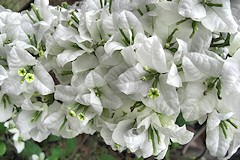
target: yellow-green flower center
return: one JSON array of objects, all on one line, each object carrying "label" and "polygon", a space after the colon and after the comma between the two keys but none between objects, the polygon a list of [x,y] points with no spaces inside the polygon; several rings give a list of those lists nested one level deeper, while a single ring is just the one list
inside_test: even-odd
[{"label": "yellow-green flower center", "polygon": [[27,73],[25,77],[25,81],[28,83],[32,83],[33,82],[35,78],[34,74],[30,73]]},{"label": "yellow-green flower center", "polygon": [[158,88],[150,88],[148,92],[148,97],[151,99],[155,99],[159,97],[160,96],[160,92]]},{"label": "yellow-green flower center", "polygon": [[18,75],[20,76],[24,76],[28,73],[27,72],[25,68],[22,68],[18,69]]}]

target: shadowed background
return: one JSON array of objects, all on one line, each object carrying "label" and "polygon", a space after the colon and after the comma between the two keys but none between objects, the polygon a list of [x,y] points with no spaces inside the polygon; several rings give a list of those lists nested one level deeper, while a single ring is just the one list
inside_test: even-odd
[{"label": "shadowed background", "polygon": [[[27,9],[30,4],[31,3],[35,0],[0,0],[0,5],[4,6],[6,8],[10,9],[14,11],[19,11]],[[69,3],[67,4],[72,4],[78,0],[49,0],[51,5],[58,5],[65,1]]]}]

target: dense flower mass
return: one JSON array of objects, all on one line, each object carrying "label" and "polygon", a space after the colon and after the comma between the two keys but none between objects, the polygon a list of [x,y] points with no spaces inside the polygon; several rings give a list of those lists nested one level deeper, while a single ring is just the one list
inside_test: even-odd
[{"label": "dense flower mass", "polygon": [[[196,121],[200,124],[206,124],[206,145],[211,155],[221,159],[228,159],[235,153],[240,145],[240,43],[240,1],[236,0],[86,0],[70,6],[64,3],[60,6],[50,6],[48,0],[35,0],[31,10],[18,13],[0,7],[0,122],[5,122],[15,135],[23,140],[31,138],[39,142],[47,138],[51,134],[71,138],[83,133],[88,134],[100,133],[106,144],[110,145],[112,149],[122,151],[127,149],[138,156],[146,158],[153,155],[158,159],[163,159],[171,143],[187,144],[192,138],[194,134],[187,130],[185,125],[179,127],[176,123],[177,118],[181,113],[186,121]],[[16,140],[16,145],[19,152],[24,148],[24,143]]]}]

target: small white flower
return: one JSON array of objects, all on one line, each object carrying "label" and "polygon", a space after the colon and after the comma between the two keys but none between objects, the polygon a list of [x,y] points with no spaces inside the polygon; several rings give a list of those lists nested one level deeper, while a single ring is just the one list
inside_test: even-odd
[{"label": "small white flower", "polygon": [[31,158],[31,160],[45,160],[45,155],[42,151],[39,155],[33,154]]}]

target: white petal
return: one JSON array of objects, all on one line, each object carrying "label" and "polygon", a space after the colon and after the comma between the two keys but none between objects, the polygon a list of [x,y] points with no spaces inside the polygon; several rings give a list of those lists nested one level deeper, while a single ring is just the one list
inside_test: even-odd
[{"label": "white petal", "polygon": [[2,33],[1,35],[0,33],[0,45],[2,48],[7,37],[6,33]]},{"label": "white petal", "polygon": [[[166,84],[167,77],[165,76],[160,76],[160,87],[161,93],[164,98],[165,101],[169,108],[169,110],[171,110],[175,113],[178,113],[180,108],[179,105],[179,100],[176,90],[176,88]],[[171,111],[166,111],[166,114],[170,114],[170,112]]]},{"label": "white petal", "polygon": [[193,52],[200,52],[200,53],[204,50],[209,48],[211,43],[212,37],[212,32],[210,31],[200,24],[199,23],[198,28],[199,28],[197,32],[196,32],[192,38],[192,41],[190,50]]},{"label": "white petal", "polygon": [[[206,134],[207,134],[206,139],[206,145],[209,151],[209,152],[212,156],[219,157],[223,157],[226,155],[233,137],[232,132],[228,130],[227,131],[228,138],[225,137],[222,130],[220,126],[217,125],[217,126],[213,128],[208,126],[211,125],[213,123],[218,124],[220,123],[219,119],[215,118],[214,119],[216,120],[213,120],[207,121],[207,125]],[[211,116],[210,114],[209,119],[211,119],[212,115]]]},{"label": "white petal", "polygon": [[152,62],[155,70],[159,72],[159,73],[163,73],[167,72],[168,68],[167,67],[165,54],[162,46],[161,43],[156,35],[153,35],[152,38],[153,39],[152,42],[151,53],[152,57],[150,58],[152,58]]},{"label": "white petal", "polygon": [[113,142],[112,137],[112,133],[110,129],[106,127],[102,127],[101,132],[100,130],[100,134],[104,141],[107,145],[111,145]]},{"label": "white petal", "polygon": [[92,108],[98,115],[102,115],[101,114],[103,110],[103,107],[99,98],[99,96],[98,98],[92,90],[90,94],[88,94],[80,95],[80,94],[77,96],[75,100],[81,104],[87,105],[92,107]]},{"label": "white petal", "polygon": [[139,154],[140,152],[140,154],[143,158],[147,158],[153,155],[153,149],[152,142],[147,140],[147,138],[145,141],[138,151],[134,153]]},{"label": "white petal", "polygon": [[92,69],[96,67],[97,67],[98,63],[98,58],[97,60],[96,56],[88,54],[83,54],[83,55],[78,57],[75,61],[73,61],[72,65],[72,69],[74,73],[77,73]]},{"label": "white petal", "polygon": [[143,103],[150,108],[157,112],[162,113],[168,115],[178,114],[180,110],[179,103],[178,95],[176,91],[176,88],[165,83],[167,78],[166,76],[160,76],[160,82],[159,84],[160,96],[156,99],[151,100],[153,99],[143,97],[142,100]]},{"label": "white petal", "polygon": [[59,131],[62,124],[63,124],[64,120],[64,116],[65,116],[63,112],[60,110],[57,112],[55,112],[47,117],[46,118],[43,122],[43,123],[48,129],[53,130]]},{"label": "white petal", "polygon": [[128,67],[126,63],[122,63],[116,66],[113,66],[104,77],[104,80],[108,83],[113,82],[111,81],[116,81],[121,74],[128,69]]},{"label": "white petal", "polygon": [[240,66],[239,62],[240,50],[238,50],[233,57],[227,59],[224,64],[223,67],[221,81],[223,85],[223,89],[227,94],[234,93],[239,93],[240,91]]},{"label": "white petal", "polygon": [[112,134],[112,138],[114,142],[122,146],[125,146],[124,135],[125,133],[126,135],[126,132],[132,128],[132,126],[133,120],[128,119],[130,120],[125,120],[121,121],[118,123],[116,128],[115,129]]},{"label": "white petal", "polygon": [[231,158],[233,154],[235,154],[240,146],[240,134],[239,133],[235,133],[237,134],[234,134],[233,141],[231,142],[231,146],[229,147],[228,154],[225,158],[224,156],[225,159],[230,159]]},{"label": "white petal", "polygon": [[4,67],[0,65],[0,85],[2,85],[3,81],[8,78],[8,75]]},{"label": "white petal", "polygon": [[179,47],[177,48],[179,49],[175,52],[174,57],[174,63],[178,64],[179,60],[180,61],[184,55],[185,54],[189,51],[188,47],[188,43],[180,39],[176,39],[177,42]]},{"label": "white petal", "polygon": [[104,45],[104,49],[106,53],[109,57],[111,57],[114,51],[120,50],[124,49],[124,45],[122,43],[114,41],[112,41],[113,37],[112,35],[112,39],[111,37]]},{"label": "white petal", "polygon": [[131,152],[135,152],[143,143],[147,138],[147,133],[142,133],[138,134],[134,133],[136,132],[135,129],[131,129],[127,131],[124,135],[124,141],[126,145],[126,146]]},{"label": "white petal", "polygon": [[180,0],[179,2],[178,13],[185,17],[186,17],[190,18],[194,20],[198,20],[205,17],[206,15],[206,11],[203,5],[202,5],[200,0]]},{"label": "white petal", "polygon": [[41,142],[46,139],[48,139],[46,138],[50,135],[50,131],[46,130],[42,130],[37,128],[37,127],[33,128],[29,133],[29,134],[34,141]]},{"label": "white petal", "polygon": [[149,38],[142,34],[138,34],[136,37],[136,43],[141,43],[142,41],[142,46],[138,47],[136,52],[137,56],[137,59],[141,65],[146,66],[152,69],[154,69],[160,73],[164,73],[167,72],[167,67],[165,54],[162,46],[157,36],[155,35]]},{"label": "white petal", "polygon": [[114,93],[110,87],[106,86],[105,86],[101,88],[102,96],[101,102],[104,108],[118,109],[123,104],[121,99]]},{"label": "white petal", "polygon": [[134,50],[135,49],[131,46],[127,47],[121,50],[121,53],[123,57],[127,64],[131,66],[135,66],[137,62],[136,60],[136,56]]},{"label": "white petal", "polygon": [[35,0],[34,3],[38,8],[44,8],[48,6],[49,4],[49,0]]},{"label": "white petal", "polygon": [[29,136],[29,132],[36,124],[31,122],[31,119],[34,113],[34,111],[26,111],[24,110],[20,112],[15,122],[16,125],[20,132],[21,133],[27,136]]},{"label": "white petal", "polygon": [[167,82],[166,83],[175,87],[182,87],[182,82],[181,78],[178,73],[177,66],[173,63],[168,74]]},{"label": "white petal", "polygon": [[30,53],[25,50],[14,47],[13,47],[9,54],[8,55],[7,60],[8,58],[8,63],[9,67],[24,67],[28,65],[31,66],[35,65],[37,62],[37,61]]},{"label": "white petal", "polygon": [[105,85],[106,83],[102,77],[98,73],[93,70],[89,72],[85,79],[85,83],[84,83],[86,87],[90,88],[94,89],[93,88],[97,87],[101,87]]},{"label": "white petal", "polygon": [[228,46],[229,52],[229,54],[233,56],[235,52],[237,52],[240,47],[240,33],[238,32],[234,37],[230,43],[232,45]]},{"label": "white petal", "polygon": [[58,55],[56,60],[57,60],[58,65],[62,67],[67,63],[73,61],[78,57],[85,53],[85,51],[83,50],[64,50],[63,52]]},{"label": "white petal", "polygon": [[[138,33],[144,33],[142,25],[138,18],[131,12],[129,11],[124,10],[126,11],[122,11],[120,14],[120,16],[117,22],[118,26],[119,27],[129,29],[132,27],[133,27],[135,32]],[[113,18],[115,18],[114,16]]]},{"label": "white petal", "polygon": [[211,3],[219,3],[223,4],[223,7],[207,7],[207,16],[201,21],[204,26],[208,29],[213,32],[226,32],[235,33],[237,30],[238,26],[233,17],[231,11],[230,4],[230,0],[212,0]]},{"label": "white petal", "polygon": [[54,95],[54,98],[63,102],[68,102],[70,103],[74,101],[78,93],[77,94],[77,89],[75,87],[69,86],[58,85],[57,87],[56,85],[56,91]]},{"label": "white petal", "polygon": [[194,133],[191,132],[187,130],[185,125],[181,127],[180,127],[176,125],[171,125],[173,126],[163,127],[155,126],[157,130],[161,132],[163,134],[170,138],[173,142],[176,142],[182,144],[182,145],[187,143],[190,142],[193,137]]},{"label": "white petal", "polygon": [[33,67],[35,78],[36,79],[32,82],[33,84],[33,89],[40,93],[40,94],[45,95],[50,94],[54,92],[54,87],[55,85],[53,80],[51,76],[50,75],[43,66],[39,63]]},{"label": "white petal", "polygon": [[141,79],[144,74],[144,70],[142,69],[141,65],[137,64],[136,66],[129,69],[125,72],[119,76],[119,78],[116,83],[116,84],[120,91],[128,95],[130,94],[141,93],[143,94],[147,92],[149,88],[145,81],[144,83]]},{"label": "white petal", "polygon": [[174,2],[164,1],[157,3],[157,8],[156,12],[158,13],[158,17],[163,21],[164,21],[167,26],[174,24],[179,21],[185,18],[183,17],[182,16],[178,14],[178,4]]},{"label": "white petal", "polygon": [[99,19],[99,12],[97,11],[91,11],[87,12],[84,14],[85,18],[84,16],[85,20],[85,23],[89,33],[92,39],[98,42],[101,42],[102,39],[101,38],[99,35],[100,34],[101,36],[102,32],[101,34],[100,31],[99,26],[98,26],[101,21],[101,16]]},{"label": "white petal", "polygon": [[16,148],[17,152],[17,153],[21,153],[25,147],[25,143],[22,141],[14,141],[14,147]]},{"label": "white petal", "polygon": [[186,82],[187,81],[198,81],[205,78],[206,77],[208,77],[198,69],[188,57],[184,56],[182,60],[182,66]]},{"label": "white petal", "polygon": [[221,74],[222,70],[223,63],[214,58],[207,55],[195,52],[191,52],[187,54],[187,56],[196,67],[203,73],[209,76],[216,77],[217,77]]},{"label": "white petal", "polygon": [[183,102],[180,107],[183,114],[184,119],[188,121],[192,121],[197,120],[202,117],[212,112],[214,107],[216,107],[217,103],[217,101],[216,92],[208,92],[207,96],[203,94],[206,88],[202,83],[203,82],[195,83],[197,82],[190,83],[190,81],[186,87],[185,92],[184,94],[185,98]]},{"label": "white petal", "polygon": [[1,100],[0,105],[0,122],[5,122],[12,117],[13,113],[13,105],[9,105],[7,101],[6,104],[6,108],[4,108],[4,104]]},{"label": "white petal", "polygon": [[[21,77],[15,74],[15,76],[10,77],[6,79],[3,83],[1,87],[2,92],[5,93],[13,95],[19,95],[23,92],[27,90],[27,88],[26,83],[22,83],[22,84],[20,83],[21,79]],[[17,73],[16,69],[15,72],[16,73]]]},{"label": "white petal", "polygon": [[224,120],[226,120],[232,117],[234,114],[233,112],[225,113],[218,113],[215,109],[208,117],[207,126],[209,130],[213,130],[218,127],[219,127],[220,122]]}]

